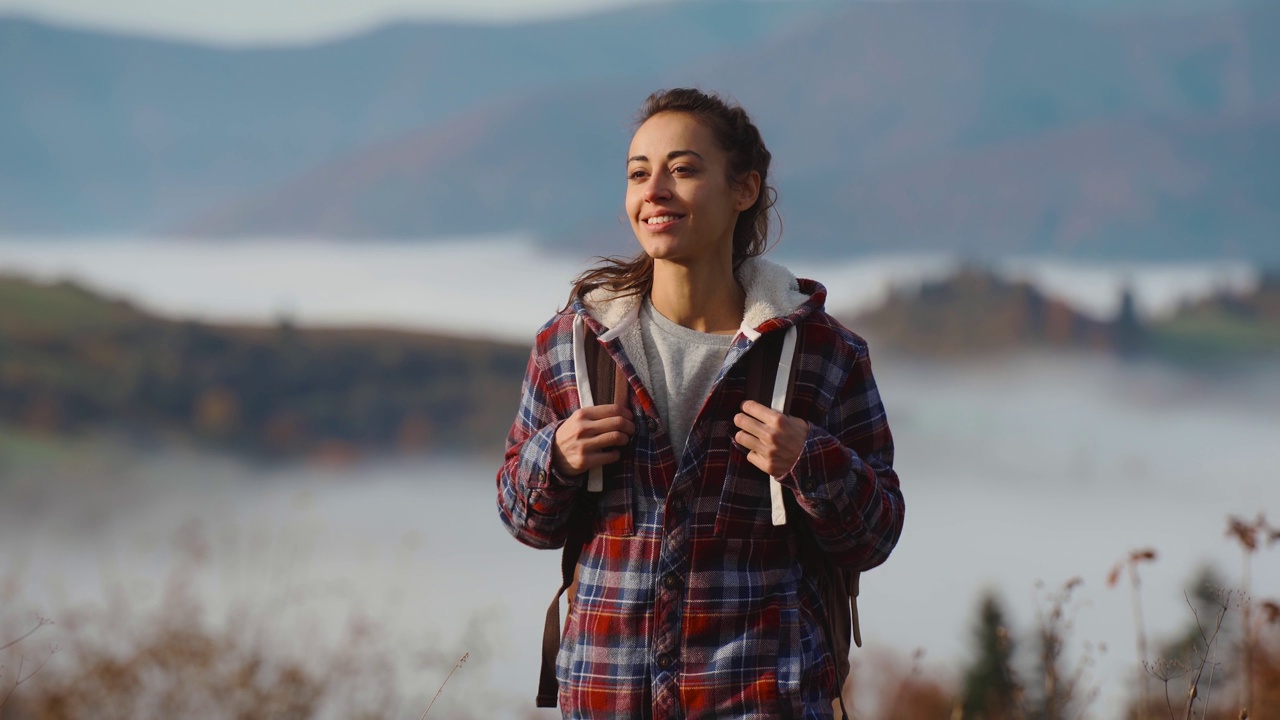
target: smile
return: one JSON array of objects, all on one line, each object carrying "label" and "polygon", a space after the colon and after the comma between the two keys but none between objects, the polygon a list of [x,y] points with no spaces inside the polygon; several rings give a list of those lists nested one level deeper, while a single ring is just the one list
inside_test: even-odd
[{"label": "smile", "polygon": [[676,221],[683,216],[671,215],[661,215],[652,217],[645,220],[645,223],[652,226],[656,225],[660,225]]}]

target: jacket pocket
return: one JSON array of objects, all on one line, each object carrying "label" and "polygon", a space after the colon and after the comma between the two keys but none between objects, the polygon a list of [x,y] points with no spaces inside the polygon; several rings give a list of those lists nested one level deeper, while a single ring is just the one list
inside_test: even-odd
[{"label": "jacket pocket", "polygon": [[769,476],[748,461],[744,450],[734,445],[730,450],[715,523],[714,531],[717,536],[728,538],[747,539],[776,539],[784,537],[785,526],[775,526],[772,522],[769,485]]},{"label": "jacket pocket", "polygon": [[604,467],[603,488],[598,495],[594,524],[596,534],[619,536],[634,536],[634,492],[635,474],[634,459],[631,452],[624,451],[620,461]]}]

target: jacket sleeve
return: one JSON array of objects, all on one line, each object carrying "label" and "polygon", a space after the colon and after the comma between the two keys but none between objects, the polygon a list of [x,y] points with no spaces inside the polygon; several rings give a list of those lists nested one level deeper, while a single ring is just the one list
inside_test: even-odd
[{"label": "jacket sleeve", "polygon": [[564,418],[557,412],[544,358],[535,346],[530,358],[522,386],[520,405],[507,439],[504,462],[497,475],[497,502],[501,520],[513,536],[524,544],[537,548],[554,548],[563,546],[567,532],[568,519],[584,475],[566,479],[554,471],[552,461],[554,436]]},{"label": "jacket sleeve", "polygon": [[893,468],[894,446],[888,422],[872,373],[867,346],[859,344],[851,367],[823,422],[810,422],[810,431],[799,459],[781,482],[791,488],[819,543],[830,553],[835,564],[865,571],[884,562],[898,541],[903,527],[905,508],[898,477]]}]

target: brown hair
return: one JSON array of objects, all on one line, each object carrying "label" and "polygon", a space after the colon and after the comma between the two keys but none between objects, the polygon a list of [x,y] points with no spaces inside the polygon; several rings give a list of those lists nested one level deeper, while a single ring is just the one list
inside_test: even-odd
[{"label": "brown hair", "polygon": [[[767,182],[771,156],[758,129],[742,107],[715,94],[687,88],[654,91],[645,101],[637,115],[637,127],[655,115],[666,112],[688,114],[708,128],[728,157],[729,182],[738,182],[753,170],[760,175],[760,190],[753,205],[741,212],[734,227],[732,255],[734,270],[746,259],[761,255],[768,249],[769,213],[776,201],[776,190]],[[634,257],[600,257],[598,264],[576,277],[566,308],[578,297],[600,286],[622,295],[647,295],[653,286],[653,261],[643,250]]]}]

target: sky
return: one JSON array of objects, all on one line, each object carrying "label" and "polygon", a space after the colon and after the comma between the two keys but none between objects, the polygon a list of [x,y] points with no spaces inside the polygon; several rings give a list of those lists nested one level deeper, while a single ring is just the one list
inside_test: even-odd
[{"label": "sky", "polygon": [[354,32],[397,19],[462,19],[495,22],[562,16],[656,0],[221,0],[212,3],[207,0],[0,0],[0,16],[18,15],[61,23],[226,44],[243,44],[310,41]]}]

